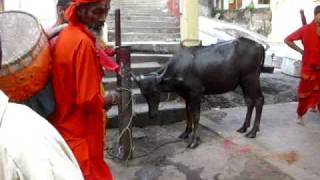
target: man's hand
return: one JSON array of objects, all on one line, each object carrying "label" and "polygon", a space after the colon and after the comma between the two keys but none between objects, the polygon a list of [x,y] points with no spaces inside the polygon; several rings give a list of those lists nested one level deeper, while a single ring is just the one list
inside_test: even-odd
[{"label": "man's hand", "polygon": [[302,55],[304,54],[304,50],[302,49],[298,46],[292,41],[290,41],[287,39],[285,39],[284,42],[291,48],[298,52]]},{"label": "man's hand", "polygon": [[117,105],[118,104],[120,100],[120,96],[119,92],[118,92],[114,90],[109,90],[111,91],[108,91],[106,96],[104,97],[105,101],[105,109],[108,110],[114,105]]}]

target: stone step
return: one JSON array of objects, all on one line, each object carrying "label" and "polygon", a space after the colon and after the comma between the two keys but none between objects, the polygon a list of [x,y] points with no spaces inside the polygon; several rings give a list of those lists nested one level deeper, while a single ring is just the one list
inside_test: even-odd
[{"label": "stone step", "polygon": [[[147,102],[141,93],[141,92],[139,88],[135,88],[131,90],[132,94],[133,99],[134,97],[134,102],[137,104],[142,104]],[[173,101],[176,100],[178,101],[180,98],[177,94],[173,93],[161,93],[160,97],[160,101],[163,102]],[[117,87],[111,87],[107,84],[104,84],[106,90],[110,89],[114,89]],[[137,84],[133,82],[132,82],[132,84]]]},{"label": "stone step", "polygon": [[173,55],[171,54],[154,54],[138,53],[132,53],[131,56],[131,63],[136,63],[153,62],[151,61],[159,63],[161,65],[162,65],[169,61],[170,59]]},{"label": "stone step", "polygon": [[[117,86],[117,78],[115,76],[111,77],[104,76],[106,77],[103,77],[102,81],[105,88],[108,89],[115,89]],[[138,86],[133,80],[131,85],[132,87],[133,88],[138,88]],[[139,76],[141,74],[135,73],[135,75]],[[141,73],[144,74],[146,73]]]},{"label": "stone step", "polygon": [[154,54],[142,53],[131,53],[131,63],[135,64],[137,63],[141,63],[154,62],[161,66],[170,60],[170,58],[174,55],[170,54],[158,54],[152,53]]},{"label": "stone step", "polygon": [[123,14],[130,14],[138,12],[142,14],[156,14],[160,13],[162,14],[169,15],[168,11],[164,8],[156,6],[154,7],[150,7],[146,6],[144,7],[123,7],[117,8],[119,7],[113,7],[110,11],[109,10],[110,14],[115,13],[115,10],[120,9],[120,13]]},{"label": "stone step", "polygon": [[[180,39],[180,33],[122,33],[121,36],[122,41],[132,42],[141,41],[171,41],[169,42],[179,41]],[[109,33],[108,36],[108,41],[114,41],[114,35],[113,33]]]},{"label": "stone step", "polygon": [[[142,63],[132,63],[131,65],[131,69],[133,73],[138,74],[147,73],[155,71],[162,67],[161,64],[160,64],[156,62],[146,62]],[[113,73],[106,72],[105,75],[105,77],[116,77],[116,75],[117,74]]]},{"label": "stone step", "polygon": [[[164,28],[152,27],[132,27],[124,26],[126,27],[121,27],[121,32],[124,33],[128,33],[132,32],[137,33],[180,33],[180,28],[178,27],[168,27]],[[114,28],[109,26],[108,28],[108,32],[114,34],[115,31]]]},{"label": "stone step", "polygon": [[139,2],[135,1],[131,0],[133,1],[123,2],[113,2],[111,3],[111,7],[131,7],[133,8],[137,6],[156,6],[160,7],[162,6],[166,6],[165,1],[157,2],[159,1],[154,1],[150,0],[145,2],[137,1]]},{"label": "stone step", "polygon": [[[133,12],[128,13],[130,12],[121,12],[121,17],[124,16],[124,17],[133,16],[153,16],[164,17],[168,17],[169,15],[168,13],[159,11],[155,11],[154,13],[149,13],[137,12],[131,11]],[[113,16],[114,12],[110,12],[110,15]]]},{"label": "stone step", "polygon": [[116,5],[119,4],[123,5],[124,4],[140,5],[143,4],[164,4],[168,1],[164,0],[154,0],[156,1],[150,0],[112,0],[111,3],[112,4]]},{"label": "stone step", "polygon": [[135,2],[127,3],[111,3],[111,8],[118,7],[127,8],[125,7],[130,7],[132,9],[142,7],[149,7],[147,6],[154,7],[165,7],[167,6],[166,3],[160,2],[162,3],[158,3],[156,2],[151,1],[146,3],[145,2],[133,3]]},{"label": "stone step", "polygon": [[[148,106],[145,104],[134,104],[133,107],[133,111],[134,113],[132,122],[134,127],[142,127],[154,125],[163,125],[170,124],[181,121],[181,120],[186,119],[185,107],[185,103],[183,102],[171,101],[173,102],[166,102],[160,103],[159,108],[159,114],[157,118],[151,119],[148,116]],[[108,120],[108,128],[117,128],[118,126],[118,109],[115,105],[107,112]]]},{"label": "stone step", "polygon": [[[163,20],[157,21],[152,21],[145,19],[147,20],[125,20],[121,21],[121,27],[149,27],[166,28],[176,28],[180,27],[179,22],[171,21],[161,21]],[[115,25],[114,21],[107,21],[108,27],[115,27]]]},{"label": "stone step", "polygon": [[[175,42],[157,41],[144,41],[128,42],[122,41],[122,46],[130,46],[131,48],[131,52],[134,53],[147,53],[166,54],[173,54],[177,51],[180,46],[180,42]],[[114,46],[115,43],[111,41],[110,41],[107,43]]]},{"label": "stone step", "polygon": [[[136,73],[139,72],[144,74],[148,72],[160,69],[163,65],[169,61],[172,56],[171,54],[142,54],[132,53],[131,56],[132,70],[134,74],[140,75]],[[116,74],[114,73],[106,72],[106,76],[103,78],[103,82],[106,86],[108,88],[114,88],[117,86],[116,83]],[[139,69],[139,71],[137,71],[137,65],[139,68],[139,64],[144,64],[144,69]],[[131,87],[136,88],[137,87],[136,83],[133,83]]]},{"label": "stone step", "polygon": [[160,3],[165,3],[168,1],[164,0],[153,0],[155,1],[151,0],[112,0],[111,3],[112,3],[127,4],[125,3],[130,4],[130,3],[134,4],[138,4],[149,3],[157,3],[162,4]]},{"label": "stone step", "polygon": [[160,7],[156,6],[152,7],[153,6],[147,6],[143,7],[139,6],[141,7],[119,7],[121,8],[113,7],[114,8],[110,9],[109,14],[115,14],[115,11],[119,9],[121,14],[129,14],[133,13],[133,14],[137,12],[143,14],[154,14],[151,12],[157,12],[162,13],[166,15],[170,16],[170,15],[167,9],[165,8]]},{"label": "stone step", "polygon": [[[117,88],[117,78],[115,77],[103,77],[102,81],[105,89],[113,89]],[[131,83],[132,88],[138,88],[137,84],[133,81],[132,80],[132,85]],[[137,75],[139,75],[138,73]]]},{"label": "stone step", "polygon": [[[127,15],[121,15],[121,20],[142,20],[157,21],[161,21],[159,20],[166,21],[172,21],[176,20],[176,18],[171,16],[165,16],[161,17],[152,15],[145,16],[147,15],[134,16],[130,15],[125,16]],[[109,20],[107,21],[114,21],[115,17],[114,19],[114,14],[109,14],[107,19]]]}]

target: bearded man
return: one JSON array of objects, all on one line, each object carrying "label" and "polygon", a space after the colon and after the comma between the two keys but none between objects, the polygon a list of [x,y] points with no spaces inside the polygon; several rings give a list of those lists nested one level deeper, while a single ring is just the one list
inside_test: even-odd
[{"label": "bearded man", "polygon": [[109,96],[103,96],[101,90],[101,82],[103,74],[101,60],[97,53],[96,40],[95,35],[89,30],[104,23],[110,7],[110,0],[72,0],[65,13],[69,25],[60,33],[53,48],[53,65],[52,82],[56,104],[54,112],[50,118],[52,123],[62,135],[72,150],[79,164],[83,174],[86,180],[108,180],[113,178],[110,170],[104,159],[104,146],[103,142],[104,136],[103,134],[104,130],[103,125],[104,109],[112,103]]}]

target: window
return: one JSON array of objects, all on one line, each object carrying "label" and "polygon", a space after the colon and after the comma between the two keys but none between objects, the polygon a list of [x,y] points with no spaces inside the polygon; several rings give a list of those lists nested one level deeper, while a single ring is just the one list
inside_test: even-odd
[{"label": "window", "polygon": [[270,0],[258,0],[258,4],[270,4]]}]

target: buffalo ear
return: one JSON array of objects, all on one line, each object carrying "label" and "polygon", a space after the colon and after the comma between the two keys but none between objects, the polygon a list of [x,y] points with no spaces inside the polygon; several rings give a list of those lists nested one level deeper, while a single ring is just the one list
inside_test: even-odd
[{"label": "buffalo ear", "polygon": [[154,72],[152,72],[148,74],[158,76],[158,73]]}]

